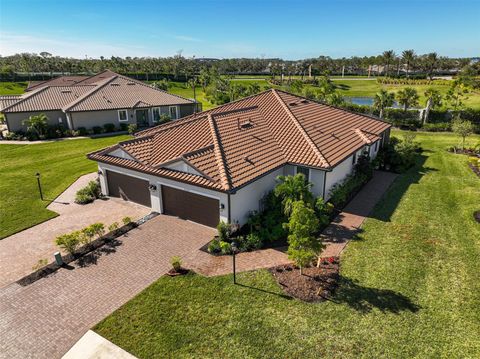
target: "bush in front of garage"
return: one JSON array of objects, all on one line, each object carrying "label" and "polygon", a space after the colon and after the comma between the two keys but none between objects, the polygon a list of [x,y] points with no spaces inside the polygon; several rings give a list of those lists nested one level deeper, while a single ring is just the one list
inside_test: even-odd
[{"label": "bush in front of garage", "polygon": [[101,197],[101,189],[98,180],[92,180],[94,181],[90,181],[87,185],[76,192],[75,201],[75,203],[80,204],[88,204]]}]

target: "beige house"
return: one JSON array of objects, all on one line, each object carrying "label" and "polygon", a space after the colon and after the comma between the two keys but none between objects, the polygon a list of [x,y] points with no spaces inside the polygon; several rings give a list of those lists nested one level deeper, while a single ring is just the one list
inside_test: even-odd
[{"label": "beige house", "polygon": [[51,80],[29,87],[27,92],[20,96],[0,96],[0,110],[5,116],[7,129],[14,132],[27,130],[21,122],[33,115],[43,113],[48,117],[50,125],[60,125],[73,130],[82,127],[87,129],[97,126],[102,126],[108,123],[114,124],[117,129],[123,124],[137,124],[139,128],[155,125],[159,120],[161,115],[166,114],[172,119],[178,119],[194,113],[199,104],[191,100],[162,91],[139,81],[106,70],[99,74],[88,77],[68,77]]},{"label": "beige house", "polygon": [[281,91],[273,89],[262,93],[220,106],[214,109],[189,116],[183,119],[154,127],[137,133],[136,138],[90,154],[88,158],[98,162],[100,182],[103,194],[118,197],[151,207],[154,211],[187,219],[213,227],[221,220],[232,223],[245,224],[250,211],[259,209],[264,195],[274,188],[276,176],[303,173],[313,185],[314,195],[329,199],[332,186],[343,181],[353,171],[360,154],[367,152],[373,159],[389,137],[391,125],[376,118],[339,109]]}]

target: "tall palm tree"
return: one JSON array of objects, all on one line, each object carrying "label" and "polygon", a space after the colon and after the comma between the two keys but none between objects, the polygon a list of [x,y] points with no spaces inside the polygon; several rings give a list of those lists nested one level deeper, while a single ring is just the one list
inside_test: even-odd
[{"label": "tall palm tree", "polygon": [[417,106],[419,97],[417,92],[414,88],[410,87],[405,87],[405,88],[399,91],[396,96],[398,101],[403,107],[404,111],[405,111],[410,107]]},{"label": "tall palm tree", "polygon": [[394,102],[394,93],[391,93],[385,90],[386,89],[382,89],[377,93],[374,98],[374,102],[373,107],[377,110],[379,110],[379,117],[383,119],[383,113],[385,108],[393,106]]},{"label": "tall palm tree", "polygon": [[281,199],[284,212],[288,217],[292,210],[293,202],[302,200],[307,204],[311,204],[313,200],[313,196],[310,191],[313,184],[308,181],[303,174],[298,174],[294,176],[280,176],[276,178],[278,183],[274,190],[274,195]]},{"label": "tall palm tree", "polygon": [[407,78],[409,77],[409,73],[410,67],[413,63],[415,59],[416,56],[414,50],[404,50],[402,53],[402,58],[406,64],[406,74]]},{"label": "tall palm tree", "polygon": [[387,50],[389,51],[384,51],[382,55],[386,67],[385,76],[388,76],[389,72],[389,69],[391,62],[392,64],[395,59],[396,55],[394,51],[392,50]]},{"label": "tall palm tree", "polygon": [[433,52],[428,54],[427,53],[425,60],[426,68],[428,77],[429,77],[431,81],[433,78],[433,71],[434,71],[439,59],[437,53]]},{"label": "tall palm tree", "polygon": [[429,115],[431,110],[437,107],[441,106],[442,97],[440,93],[437,89],[433,88],[428,88],[424,93],[425,97],[427,98],[425,112],[424,111],[423,122],[424,124],[427,123]]}]

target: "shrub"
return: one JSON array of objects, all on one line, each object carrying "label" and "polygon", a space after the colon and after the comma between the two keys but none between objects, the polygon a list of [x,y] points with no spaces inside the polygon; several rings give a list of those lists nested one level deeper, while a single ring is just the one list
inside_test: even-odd
[{"label": "shrub", "polygon": [[77,191],[75,198],[75,203],[80,204],[85,204],[93,202],[95,199],[100,198],[101,194],[101,190],[99,182],[95,180],[89,182],[86,186],[81,189]]},{"label": "shrub", "polygon": [[32,271],[36,271],[45,266],[48,264],[48,260],[44,258],[44,259],[37,260],[39,261],[33,266],[32,267]]},{"label": "shrub", "polygon": [[95,127],[92,127],[93,134],[101,134],[103,131],[102,127],[98,126],[93,126]]},{"label": "shrub", "polygon": [[232,247],[230,243],[228,242],[223,241],[219,241],[220,249],[221,253],[225,255],[230,254],[232,254]]},{"label": "shrub", "polygon": [[88,226],[82,230],[82,233],[83,235],[81,239],[81,242],[85,244],[89,244],[93,239],[93,238],[95,235],[95,231],[93,227],[92,226]]},{"label": "shrub", "polygon": [[135,124],[128,124],[128,125],[127,129],[129,134],[133,135],[137,130],[137,125]]},{"label": "shrub", "polygon": [[167,114],[160,114],[159,121],[159,123],[166,123],[171,121],[171,119],[169,115]]},{"label": "shrub", "polygon": [[127,131],[128,129],[128,125],[125,123],[121,123],[119,126],[120,130],[123,131]]},{"label": "shrub", "polygon": [[325,202],[325,200],[320,196],[316,198],[315,205],[315,211],[316,215],[319,220],[319,225],[323,227],[327,225],[330,221],[330,217],[333,212],[334,208],[333,204],[329,202]]},{"label": "shrub", "polygon": [[211,241],[207,249],[209,253],[219,253],[221,250],[220,245],[220,241],[217,239],[213,239],[215,240]]},{"label": "shrub", "polygon": [[333,204],[335,208],[343,208],[351,198],[362,185],[368,181],[368,179],[365,175],[361,174],[353,174],[346,177],[344,181],[336,184],[331,188],[330,193],[330,199],[329,201]]},{"label": "shrub", "polygon": [[220,242],[221,241],[227,241],[231,233],[229,224],[223,221],[220,221],[217,226],[217,230]]},{"label": "shrub", "polygon": [[128,224],[132,223],[132,221],[131,217],[126,216],[126,217],[123,218],[122,221],[124,225],[128,225]]},{"label": "shrub", "polygon": [[415,139],[415,135],[410,133],[405,135],[403,140],[394,137],[390,139],[389,143],[380,150],[375,161],[380,168],[400,173],[404,172],[414,165],[416,156],[416,153],[421,149]]},{"label": "shrub", "polygon": [[80,231],[76,231],[71,233],[62,235],[57,237],[54,243],[64,250],[73,255],[75,251],[78,247],[80,243]]},{"label": "shrub", "polygon": [[115,125],[112,123],[107,123],[103,125],[104,131],[106,133],[114,132],[115,130]]},{"label": "shrub", "polygon": [[88,135],[88,131],[87,130],[85,127],[78,127],[77,129],[78,133],[80,136],[84,136]]},{"label": "shrub", "polygon": [[112,232],[118,229],[119,227],[119,226],[118,222],[116,222],[112,223],[112,224],[108,226],[108,231],[111,232]]},{"label": "shrub", "polygon": [[253,250],[260,249],[262,246],[262,240],[259,235],[254,233],[251,233],[247,235],[244,241],[246,246],[247,250]]},{"label": "shrub", "polygon": [[177,272],[181,269],[182,261],[180,257],[178,256],[173,256],[170,260],[170,262],[174,270]]},{"label": "shrub", "polygon": [[93,224],[90,227],[94,234],[98,236],[96,237],[100,237],[104,235],[105,231],[105,227],[103,223],[98,222]]},{"label": "shrub", "polygon": [[422,126],[422,129],[426,131],[433,132],[441,132],[450,131],[451,129],[451,123],[445,122],[441,123],[427,123]]}]

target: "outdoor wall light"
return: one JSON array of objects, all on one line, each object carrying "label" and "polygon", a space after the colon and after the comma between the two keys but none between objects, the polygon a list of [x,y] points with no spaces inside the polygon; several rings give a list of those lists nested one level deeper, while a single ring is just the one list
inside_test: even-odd
[{"label": "outdoor wall light", "polygon": [[225,208],[225,206],[222,202],[220,205],[220,210],[224,210]]},{"label": "outdoor wall light", "polygon": [[100,170],[98,170],[97,174],[99,175],[103,175],[103,172]]},{"label": "outdoor wall light", "polygon": [[152,191],[156,191],[157,190],[157,186],[152,184],[149,185],[149,190]]}]

